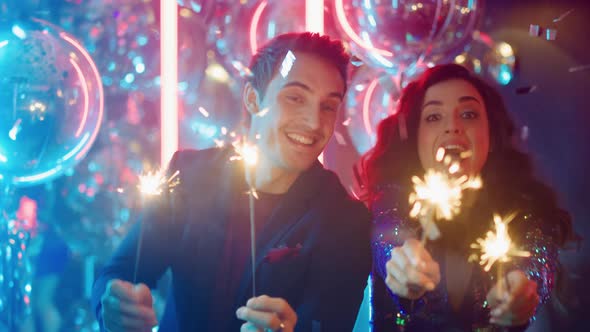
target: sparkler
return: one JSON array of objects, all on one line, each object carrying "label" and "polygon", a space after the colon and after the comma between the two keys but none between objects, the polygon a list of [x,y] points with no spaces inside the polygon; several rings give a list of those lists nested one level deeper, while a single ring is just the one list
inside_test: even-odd
[{"label": "sparkler", "polygon": [[246,180],[249,186],[249,192],[248,190],[249,200],[250,224],[251,259],[252,277],[252,285],[253,297],[256,297],[256,263],[256,245],[255,222],[255,210],[254,199],[259,199],[255,189],[255,167],[258,162],[258,149],[256,145],[248,143],[246,140],[237,140],[232,144],[237,155],[231,157],[230,160],[242,160],[245,165],[245,172]]},{"label": "sparkler", "polygon": [[[445,156],[445,150],[441,147],[436,154],[436,160],[444,163],[447,168],[445,172],[441,172],[430,169],[426,173],[423,180],[416,176],[412,177],[412,181],[414,184],[414,192],[409,195],[409,203],[413,205],[409,215],[414,218],[418,217],[423,229],[422,238],[421,242],[424,246],[427,238],[434,240],[440,236],[440,232],[436,226],[435,221],[441,219],[450,220],[460,212],[463,189],[479,189],[482,185],[481,179],[478,177],[471,178],[465,175],[459,177],[453,176],[460,170],[459,163],[453,162],[450,156]],[[469,152],[465,152],[460,155],[461,159],[469,156]]]},{"label": "sparkler", "polygon": [[[172,175],[168,177],[165,171],[161,169],[154,172],[149,172],[145,174],[139,175],[139,180],[138,189],[142,196],[142,203],[146,198],[160,196],[165,190],[172,191],[174,187],[180,183],[180,180],[178,179],[179,171],[175,171]],[[135,261],[133,279],[133,283],[137,283],[137,275],[140,258],[143,239],[143,233],[144,229],[143,224],[142,220],[139,225],[140,231],[139,239],[137,244]]]},{"label": "sparkler", "polygon": [[[481,266],[485,265],[484,270],[489,271],[494,264],[498,261],[498,283],[499,293],[501,294],[504,288],[503,283],[503,278],[502,263],[508,262],[513,257],[530,257],[530,252],[522,250],[515,247],[509,235],[507,226],[514,218],[516,214],[514,213],[503,219],[500,215],[494,214],[493,219],[496,232],[488,231],[485,238],[478,238],[475,243],[471,244],[471,248],[481,250],[481,255],[479,258]],[[469,262],[478,260],[477,254],[472,254],[469,258]]]}]

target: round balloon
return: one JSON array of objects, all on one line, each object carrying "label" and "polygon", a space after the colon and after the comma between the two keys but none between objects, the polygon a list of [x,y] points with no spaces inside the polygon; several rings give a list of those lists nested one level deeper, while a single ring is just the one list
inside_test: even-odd
[{"label": "round balloon", "polygon": [[502,85],[506,85],[511,82],[515,74],[516,57],[514,50],[510,44],[500,41],[494,41],[488,34],[477,31],[473,35],[473,39],[464,52],[453,57],[452,61],[466,67],[475,73],[491,79],[497,83]]},{"label": "round balloon", "polygon": [[436,33],[436,23],[445,19],[442,15],[443,0],[408,0],[390,1],[364,0],[333,0],[335,20],[343,38],[351,41],[351,51],[369,65],[396,73],[417,60],[431,45]]},{"label": "round balloon", "polygon": [[211,63],[207,68],[203,79],[198,90],[191,89],[184,94],[179,104],[179,142],[181,148],[203,149],[222,145],[233,141],[240,133],[240,125],[242,118],[241,107],[235,107],[241,104],[241,81],[233,78],[220,63]]},{"label": "round balloon", "polygon": [[400,96],[400,81],[399,76],[392,75],[388,72],[367,67],[360,67],[353,77],[346,95],[346,119],[345,123],[352,141],[357,151],[362,154],[369,150],[376,143],[376,131],[378,123],[388,116],[395,113],[398,100]]},{"label": "round balloon", "polygon": [[445,17],[443,21],[437,22],[436,27],[436,31],[431,48],[427,53],[424,61],[429,62],[438,62],[442,59],[450,55],[456,55],[462,52],[466,45],[472,40],[471,36],[480,23],[482,16],[484,4],[484,0],[455,0],[453,1],[444,1],[442,6],[441,17]]},{"label": "round balloon", "polygon": [[[305,10],[306,2],[301,0],[267,0],[247,1],[219,0],[216,15],[211,21],[209,32],[209,40],[215,47],[226,67],[232,70],[232,74],[237,73],[242,76],[249,75],[248,67],[250,59],[257,49],[271,39],[281,34],[291,32],[301,32],[306,31]],[[334,35],[328,23],[326,27],[326,34]]]},{"label": "round balloon", "polygon": [[191,11],[201,18],[204,23],[208,23],[210,18],[214,15],[216,2],[215,0],[177,0],[178,5]]},{"label": "round balloon", "polygon": [[[113,93],[124,91],[147,90],[154,91],[158,89],[159,79],[159,72],[160,50],[158,27],[154,6],[148,1],[129,0],[121,1],[103,1],[92,0],[72,5],[71,12],[76,22],[71,28],[74,35],[78,36],[95,60],[102,76],[103,83],[108,92]],[[69,16],[64,9],[63,15]]]},{"label": "round balloon", "polygon": [[369,65],[386,70],[396,75],[422,62],[431,62],[433,56],[439,54],[446,54],[449,50],[458,48],[466,43],[478,20],[481,5],[481,1],[463,0],[449,1],[435,0],[405,0],[391,1],[365,0],[333,0],[333,14],[343,38],[351,41],[351,51]]},{"label": "round balloon", "polygon": [[[76,25],[70,24],[72,33],[80,37],[86,47],[96,60],[105,87],[109,95],[122,94],[130,92],[140,92],[153,101],[159,97],[161,63],[160,44],[160,30],[156,8],[157,1],[128,0],[120,1],[103,1],[91,0],[77,4],[71,4],[67,10],[60,10],[60,21],[76,21]],[[183,1],[183,5],[191,6],[191,9],[182,7],[179,9],[178,22],[178,87],[181,92],[188,89],[197,89],[206,63],[208,48],[206,42],[208,27],[203,16],[206,12],[209,16],[214,3],[210,1]],[[196,12],[198,2],[202,4],[201,13]]]},{"label": "round balloon", "polygon": [[95,139],[100,127],[103,113],[103,93],[99,73],[93,61],[87,52],[75,38],[59,28],[39,19],[0,22],[0,179],[11,185],[23,186],[41,183],[59,175],[76,164],[85,156]]}]

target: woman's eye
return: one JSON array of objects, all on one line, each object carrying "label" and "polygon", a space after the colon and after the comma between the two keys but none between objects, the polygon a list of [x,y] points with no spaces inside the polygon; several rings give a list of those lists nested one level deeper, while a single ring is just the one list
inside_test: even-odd
[{"label": "woman's eye", "polygon": [[466,111],[461,114],[462,118],[467,119],[474,119],[478,118],[479,114],[475,111]]},{"label": "woman's eye", "polygon": [[427,116],[426,116],[425,120],[428,122],[432,122],[440,120],[441,116],[438,114],[431,114]]}]

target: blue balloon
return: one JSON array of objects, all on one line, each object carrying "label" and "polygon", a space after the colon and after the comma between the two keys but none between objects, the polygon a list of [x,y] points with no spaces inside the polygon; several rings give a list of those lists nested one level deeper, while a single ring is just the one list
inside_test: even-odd
[{"label": "blue balloon", "polygon": [[32,18],[28,20],[4,21],[0,23],[0,181],[9,185],[24,186],[42,183],[58,176],[76,164],[85,156],[95,139],[100,127],[103,113],[103,94],[100,76],[91,58],[78,41],[64,31],[42,20]]}]

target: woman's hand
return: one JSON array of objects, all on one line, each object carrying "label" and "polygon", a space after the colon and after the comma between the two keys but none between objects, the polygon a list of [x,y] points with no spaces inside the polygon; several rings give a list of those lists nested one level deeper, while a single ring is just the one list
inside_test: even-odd
[{"label": "woman's hand", "polygon": [[414,300],[423,296],[425,292],[434,290],[440,281],[440,271],[439,264],[435,261],[424,247],[418,240],[411,239],[404,242],[403,246],[394,248],[392,251],[390,260],[386,264],[387,276],[385,282],[389,289],[398,296]]},{"label": "woman's hand", "polygon": [[528,279],[523,271],[519,270],[512,270],[506,276],[505,281],[504,292],[500,294],[498,285],[494,286],[489,292],[487,296],[487,301],[491,310],[491,314],[490,323],[502,326],[519,326],[527,324],[534,314],[539,303],[539,299],[536,282]]}]

